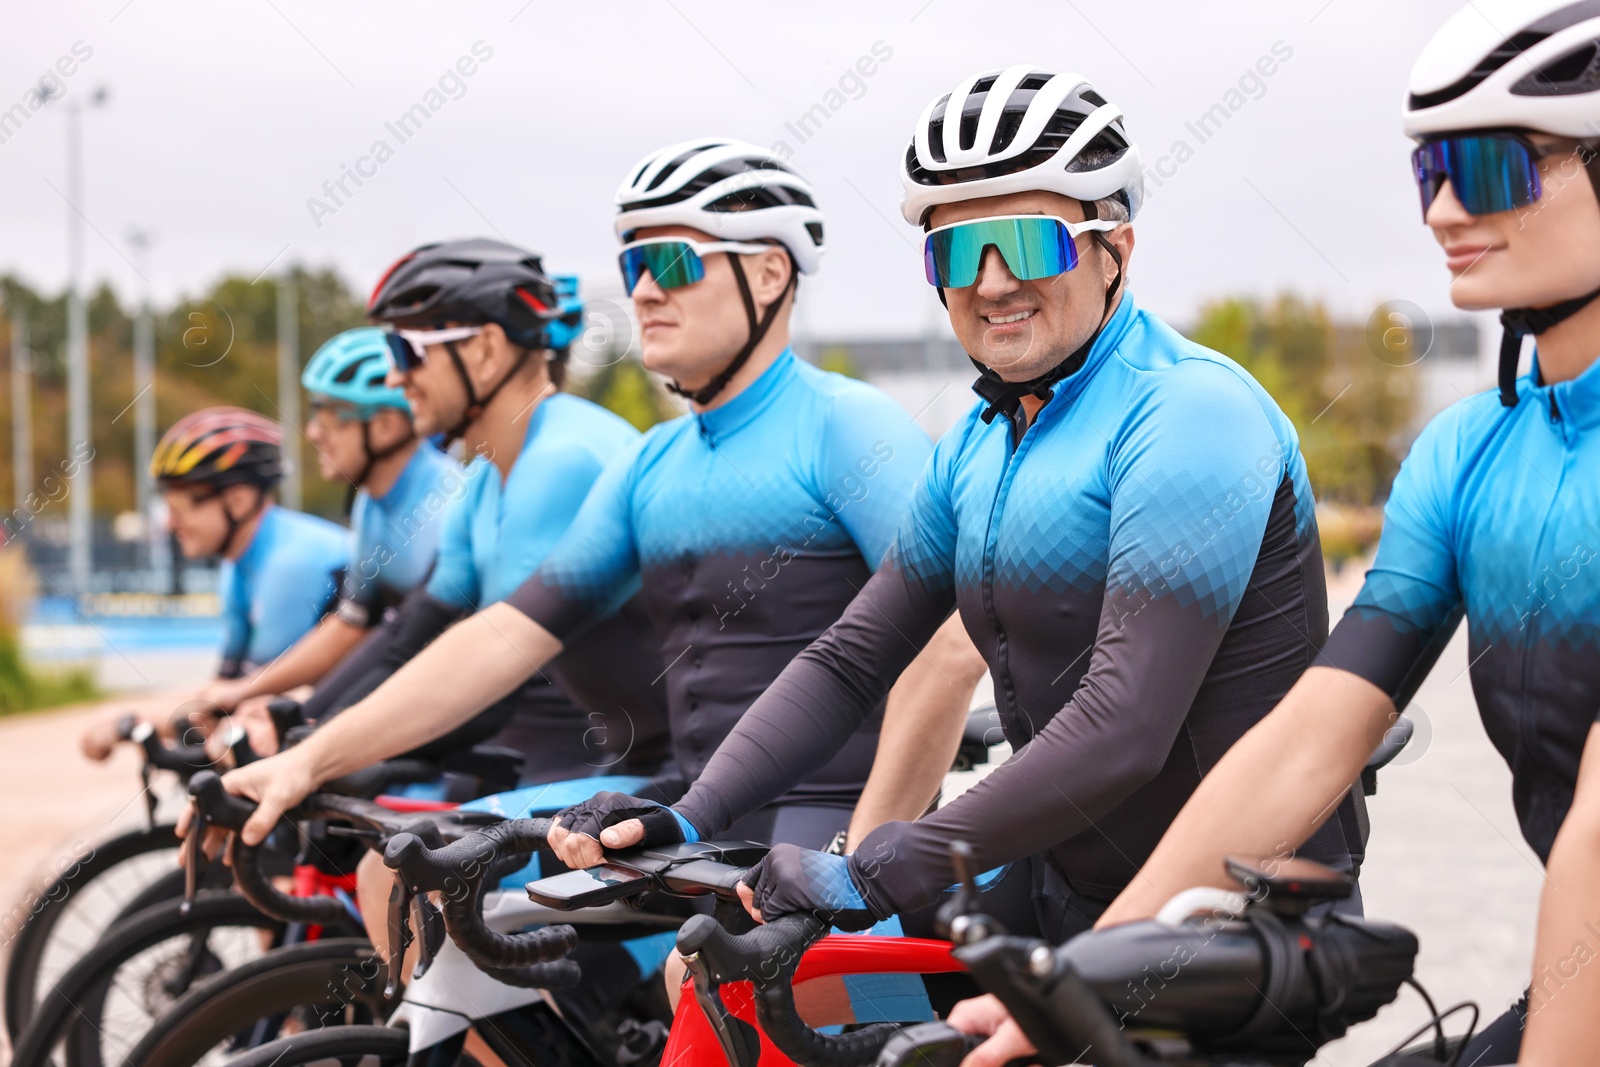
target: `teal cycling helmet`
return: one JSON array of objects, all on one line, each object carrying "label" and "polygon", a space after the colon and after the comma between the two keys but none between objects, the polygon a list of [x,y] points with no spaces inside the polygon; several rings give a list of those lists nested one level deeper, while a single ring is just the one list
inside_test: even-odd
[{"label": "teal cycling helmet", "polygon": [[409,406],[401,389],[386,385],[386,377],[389,371],[388,350],[385,331],[375,327],[361,327],[342,332],[323,344],[312,357],[302,375],[302,385],[314,397],[323,397],[350,405],[366,420],[383,408],[397,408],[409,414]]},{"label": "teal cycling helmet", "polygon": [[349,406],[361,426],[364,460],[361,468],[354,476],[347,475],[350,484],[346,500],[346,513],[352,508],[356,493],[368,480],[375,462],[402,451],[415,440],[415,432],[408,432],[401,440],[381,449],[374,449],[370,437],[370,421],[381,409],[390,408],[403,413],[410,422],[411,410],[402,390],[385,384],[390,368],[386,331],[373,327],[361,327],[342,332],[323,344],[315,353],[302,374],[302,385],[311,394],[313,406],[331,401]]}]

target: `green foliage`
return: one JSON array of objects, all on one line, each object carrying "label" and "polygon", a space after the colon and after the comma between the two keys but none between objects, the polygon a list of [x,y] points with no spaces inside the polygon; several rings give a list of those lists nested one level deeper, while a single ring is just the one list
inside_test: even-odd
[{"label": "green foliage", "polygon": [[[226,276],[204,293],[154,310],[157,433],[190,411],[213,404],[236,404],[277,419],[277,284],[272,276],[256,282],[242,276]],[[134,507],[137,479],[146,475],[134,469],[134,421],[128,409],[134,398],[132,349],[136,308],[123,308],[112,290],[102,285],[88,300],[92,443],[95,449],[94,510],[107,515]],[[67,309],[65,294],[47,299],[13,276],[0,277],[7,318],[0,322],[0,346],[10,359],[12,309],[26,309],[35,371],[33,406],[35,478],[67,459],[65,346]],[[294,268],[301,367],[320,344],[339,331],[364,323],[361,301],[335,271]],[[300,466],[306,509],[333,516],[342,514],[344,487],[321,481],[309,446],[299,434],[285,443]],[[11,432],[10,375],[0,375],[0,447],[8,452]],[[10,464],[0,465],[0,502],[14,499]]]},{"label": "green foliage", "polygon": [[1190,335],[1193,340],[1233,358],[1253,374],[1295,424],[1317,499],[1368,506],[1385,498],[1399,465],[1414,410],[1417,372],[1415,367],[1397,367],[1370,352],[1362,328],[1334,325],[1321,305],[1286,293],[1268,304],[1251,298],[1233,298],[1206,305]]},{"label": "green foliage", "polygon": [[571,383],[571,391],[610,410],[642,430],[678,415],[666,393],[637,360],[622,356],[586,377]]},{"label": "green foliage", "polygon": [[862,376],[848,348],[840,345],[830,345],[822,350],[817,359],[817,365],[820,369],[860,380]]},{"label": "green foliage", "polygon": [[36,579],[19,546],[0,550],[0,715],[85,701],[100,695],[91,673],[81,669],[62,672],[41,672],[29,667],[23,660],[19,633],[22,620],[36,592]]}]

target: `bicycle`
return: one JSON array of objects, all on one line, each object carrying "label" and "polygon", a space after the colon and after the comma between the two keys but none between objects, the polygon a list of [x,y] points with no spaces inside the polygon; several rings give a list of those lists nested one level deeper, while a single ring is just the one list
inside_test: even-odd
[{"label": "bicycle", "polygon": [[[193,850],[178,887],[183,897],[161,900],[118,921],[107,937],[67,969],[45,997],[16,1042],[14,1065],[43,1064],[58,1045],[73,1067],[100,1067],[108,1050],[117,1059],[176,1000],[204,978],[236,967],[278,945],[317,941],[327,932],[364,936],[349,897],[355,883],[327,831],[315,827],[305,838],[300,862],[293,866],[294,895],[281,894],[261,872],[259,850],[250,850],[247,861],[227,868],[238,892],[198,891],[202,872],[218,868],[198,855],[198,836],[191,836]],[[441,765],[430,761],[396,759],[330,784],[328,789],[356,797],[373,797],[398,784],[438,779]],[[389,816],[400,821],[384,824],[388,831],[433,811],[453,809],[455,804],[384,797],[381,801],[360,801],[320,795],[321,812],[373,823]],[[492,786],[502,785],[521,757],[504,750],[468,750],[469,760]],[[190,789],[208,812],[230,809],[218,778],[210,771],[193,776]],[[293,856],[292,849],[268,848],[266,855]]]},{"label": "bicycle", "polygon": [[[955,945],[951,953],[969,969],[979,986],[1000,999],[1047,1063],[1095,1063],[1104,1067],[1292,1067],[1309,1063],[1321,1046],[1393,1001],[1403,983],[1419,991],[1433,1015],[1425,1024],[1372,1067],[1455,1063],[1477,1021],[1477,1006],[1465,1001],[1440,1013],[1412,973],[1418,943],[1409,930],[1381,921],[1307,914],[1314,905],[1348,896],[1353,884],[1348,877],[1307,860],[1229,857],[1226,868],[1248,893],[1193,888],[1173,898],[1155,919],[1083,934],[1060,946],[1012,935],[979,912],[960,848],[952,851],[964,885],[946,923]],[[953,1067],[983,1039],[937,1022],[901,1031],[885,1043],[877,1067]],[[1463,1009],[1473,1013],[1466,1035],[1447,1039],[1442,1022]],[[1432,1028],[1433,1040],[1413,1046],[1409,1042]]]},{"label": "bicycle", "polygon": [[[171,899],[182,891],[182,880],[174,862],[179,844],[171,823],[158,821],[157,772],[167,772],[185,784],[193,774],[216,766],[217,761],[200,745],[181,738],[172,745],[164,744],[153,727],[128,715],[119,722],[118,736],[141,749],[140,781],[146,816],[145,824],[86,847],[86,854],[59,866],[57,875],[30,895],[27,915],[12,936],[4,974],[4,1019],[10,1041],[15,1042],[33,1014],[41,986],[54,981],[109,928],[160,900]],[[231,747],[237,763],[254,757],[240,735]],[[286,709],[275,704],[274,719],[279,722]]]}]

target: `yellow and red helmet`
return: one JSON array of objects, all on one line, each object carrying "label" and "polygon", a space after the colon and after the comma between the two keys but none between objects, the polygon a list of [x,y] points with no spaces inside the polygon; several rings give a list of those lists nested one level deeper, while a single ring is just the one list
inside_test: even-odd
[{"label": "yellow and red helmet", "polygon": [[238,407],[221,406],[202,409],[179,420],[163,435],[152,456],[150,473],[160,486],[203,485],[219,489],[234,484],[248,484],[270,489],[282,478],[282,431],[277,423],[257,413]]}]

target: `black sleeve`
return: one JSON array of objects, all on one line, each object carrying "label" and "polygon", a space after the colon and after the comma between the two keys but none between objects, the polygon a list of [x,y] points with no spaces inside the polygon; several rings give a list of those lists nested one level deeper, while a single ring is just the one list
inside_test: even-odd
[{"label": "black sleeve", "polygon": [[833,626],[798,655],[743,715],[682,801],[673,806],[706,838],[722,832],[736,820],[783,795],[826,764],[850,738],[948,616],[954,605],[954,586],[944,582],[926,583],[901,570],[894,550]]},{"label": "black sleeve", "polygon": [[420,589],[408,597],[393,615],[372,632],[323,679],[302,709],[309,720],[320,721],[365,697],[447,628],[466,613],[452,605],[432,597]]}]

